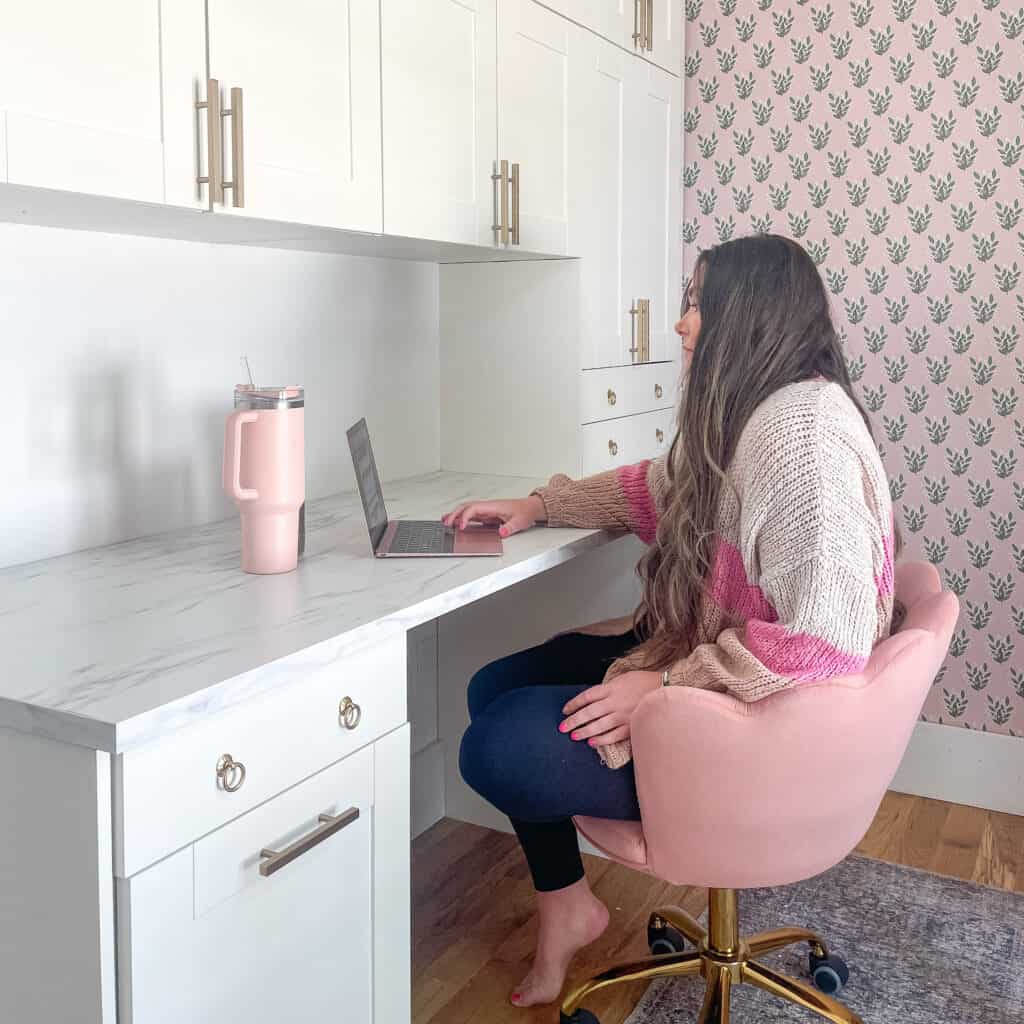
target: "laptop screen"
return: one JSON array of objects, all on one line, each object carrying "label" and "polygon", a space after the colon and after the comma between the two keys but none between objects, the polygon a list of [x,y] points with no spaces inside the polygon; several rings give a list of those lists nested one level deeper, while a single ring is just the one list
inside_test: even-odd
[{"label": "laptop screen", "polygon": [[386,530],[388,519],[378,474],[369,437],[365,417],[350,428],[347,433],[357,481],[363,505],[372,546],[375,553]]}]

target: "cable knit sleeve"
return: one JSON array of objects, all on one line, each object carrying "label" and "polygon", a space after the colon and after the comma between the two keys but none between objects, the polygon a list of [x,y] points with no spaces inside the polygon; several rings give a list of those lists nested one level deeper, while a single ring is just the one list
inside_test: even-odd
[{"label": "cable knit sleeve", "polygon": [[658,519],[663,510],[667,483],[665,474],[664,457],[653,460],[646,460],[576,480],[561,474],[553,476],[547,486],[535,489],[532,493],[541,497],[546,508],[548,525],[598,529],[626,529],[636,534],[647,543],[652,543],[655,537]]},{"label": "cable knit sleeve", "polygon": [[886,497],[878,494],[875,453],[868,436],[830,412],[828,393],[810,419],[768,424],[755,452],[737,452],[739,476],[745,514],[741,518],[739,548],[719,540],[705,599],[728,617],[740,610],[743,624],[723,629],[715,641],[701,644],[669,670],[670,683],[727,691],[744,701],[754,701],[787,687],[861,671],[876,641],[887,632],[892,608],[892,538],[882,531],[892,520]]}]

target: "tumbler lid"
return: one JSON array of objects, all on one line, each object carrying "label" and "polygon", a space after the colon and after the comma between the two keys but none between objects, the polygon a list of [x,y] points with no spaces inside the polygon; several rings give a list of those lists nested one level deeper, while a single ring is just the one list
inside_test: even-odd
[{"label": "tumbler lid", "polygon": [[246,384],[237,384],[234,390],[234,408],[239,409],[288,409],[304,407],[304,387],[295,385],[254,387]]}]

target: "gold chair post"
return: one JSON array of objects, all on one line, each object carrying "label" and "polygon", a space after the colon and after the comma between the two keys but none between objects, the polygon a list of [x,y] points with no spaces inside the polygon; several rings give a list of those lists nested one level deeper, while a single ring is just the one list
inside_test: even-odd
[{"label": "gold chair post", "polygon": [[709,908],[708,949],[714,954],[727,957],[734,956],[739,950],[739,934],[738,903],[736,891],[731,889],[709,889]]}]

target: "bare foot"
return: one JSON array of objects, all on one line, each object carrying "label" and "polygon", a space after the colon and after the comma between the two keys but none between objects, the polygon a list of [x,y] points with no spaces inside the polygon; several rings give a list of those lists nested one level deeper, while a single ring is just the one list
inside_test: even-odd
[{"label": "bare foot", "polygon": [[559,997],[570,962],[578,951],[598,938],[605,930],[609,921],[609,913],[606,907],[591,891],[584,877],[579,882],[558,891],[537,893],[539,926],[536,952],[531,970],[510,996],[514,1006],[525,1007],[552,1002]]}]

